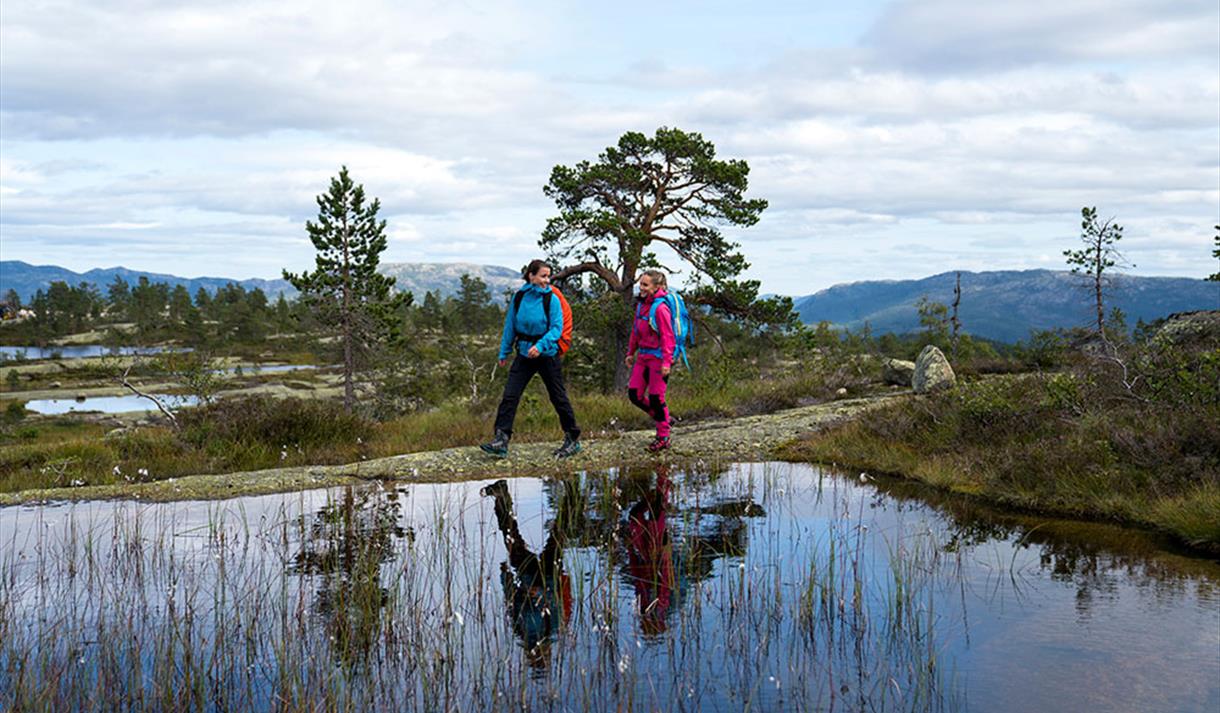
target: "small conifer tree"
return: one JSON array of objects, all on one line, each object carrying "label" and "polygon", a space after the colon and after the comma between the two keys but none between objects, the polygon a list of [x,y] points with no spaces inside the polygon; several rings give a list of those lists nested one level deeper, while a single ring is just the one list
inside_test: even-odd
[{"label": "small conifer tree", "polygon": [[1081,235],[1080,239],[1084,247],[1078,250],[1065,250],[1063,254],[1073,274],[1086,276],[1089,290],[1093,298],[1097,332],[1104,335],[1105,323],[1104,295],[1110,286],[1110,272],[1115,267],[1133,267],[1117,248],[1117,243],[1122,237],[1122,227],[1115,222],[1113,218],[1102,221],[1098,220],[1096,207],[1083,207],[1082,212]]},{"label": "small conifer tree", "polygon": [[317,197],[319,209],[317,222],[307,221],[306,229],[317,252],[314,271],[295,275],[284,270],[284,278],[300,291],[302,297],[312,308],[319,322],[335,330],[343,353],[344,409],[350,412],[355,404],[354,376],[358,366],[378,342],[399,336],[394,317],[406,295],[393,293],[394,279],[377,272],[381,253],[387,248],[386,221],[376,219],[381,204],[376,198],[368,202],[362,185],[354,183],[344,165],[337,177],[332,178],[328,192]]}]

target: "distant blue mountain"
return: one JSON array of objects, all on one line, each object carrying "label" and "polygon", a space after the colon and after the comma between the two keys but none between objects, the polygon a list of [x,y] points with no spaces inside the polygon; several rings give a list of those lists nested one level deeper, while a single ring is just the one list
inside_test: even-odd
[{"label": "distant blue mountain", "polygon": [[201,287],[212,293],[230,283],[237,283],[247,290],[261,289],[273,300],[282,292],[291,298],[297,291],[285,280],[248,279],[244,280],[216,277],[185,278],[172,275],[131,270],[124,267],[100,268],[78,273],[61,267],[48,265],[36,266],[20,261],[0,261],[0,297],[10,289],[16,290],[23,302],[28,301],[39,289],[46,290],[53,281],[62,281],[74,286],[82,282],[87,282],[96,286],[104,293],[116,276],[121,277],[131,285],[136,284],[140,277],[147,277],[150,282],[168,284],[172,286],[183,285],[193,294]]},{"label": "distant blue mountain", "polygon": [[[0,261],[0,299],[10,289],[15,289],[23,302],[28,302],[38,290],[46,290],[52,282],[62,281],[74,286],[82,282],[91,283],[104,293],[118,275],[131,285],[136,284],[140,277],[147,277],[150,282],[168,284],[172,286],[185,285],[193,296],[200,287],[212,293],[230,283],[240,284],[245,290],[262,289],[272,301],[282,293],[292,299],[298,292],[284,279],[250,279],[240,280],[224,277],[185,278],[173,275],[138,271],[122,267],[93,269],[81,274],[55,265],[36,266],[20,261]],[[381,263],[379,273],[395,277],[397,290],[412,292],[417,300],[422,300],[426,291],[436,291],[444,298],[456,294],[460,286],[460,275],[466,274],[483,279],[496,301],[501,301],[503,292],[514,290],[522,283],[520,270],[497,266],[466,263]]]},{"label": "distant blue mountain", "polygon": [[[962,295],[958,313],[965,333],[1009,343],[1028,338],[1031,330],[1087,326],[1092,320],[1091,296],[1082,285],[1082,278],[1067,271],[1031,270],[1019,271],[961,272]],[[802,322],[813,324],[823,321],[858,332],[867,322],[873,333],[905,333],[920,330],[916,304],[922,296],[949,305],[953,299],[955,272],[948,272],[916,280],[868,281],[837,285],[808,296],[793,299]],[[1117,274],[1107,304],[1123,310],[1131,327],[1139,320],[1149,321],[1182,311],[1220,309],[1220,283],[1189,278],[1132,276]]]}]

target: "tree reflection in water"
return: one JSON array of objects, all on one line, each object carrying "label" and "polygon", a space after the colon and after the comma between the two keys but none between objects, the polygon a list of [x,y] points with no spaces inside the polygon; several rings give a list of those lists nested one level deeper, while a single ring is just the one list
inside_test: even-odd
[{"label": "tree reflection in water", "polygon": [[[1215,596],[1215,585],[1210,576],[1212,565],[1196,553],[1184,551],[1170,538],[1143,530],[1104,523],[1049,517],[991,505],[978,499],[937,489],[920,483],[881,476],[873,480],[877,493],[874,505],[920,510],[930,506],[944,515],[944,539],[941,550],[950,553],[974,550],[989,543],[1014,542],[1016,547],[1037,551],[1037,567],[1052,580],[1074,585],[1077,615],[1084,621],[1103,603],[1117,601],[1124,586],[1151,590],[1162,596],[1180,596],[1192,585],[1204,599]],[[1023,572],[1009,572],[1010,583],[1019,587]]]},{"label": "tree reflection in water", "polygon": [[341,498],[330,502],[314,513],[302,516],[300,525],[302,533],[300,548],[288,569],[289,573],[317,577],[312,607],[315,614],[322,620],[333,644],[331,649],[337,663],[346,667],[357,665],[366,659],[383,631],[384,613],[391,594],[382,583],[381,573],[383,565],[397,557],[397,542],[405,538],[413,540],[413,533],[400,525],[402,503],[397,489],[357,488],[349,486],[343,490]]}]

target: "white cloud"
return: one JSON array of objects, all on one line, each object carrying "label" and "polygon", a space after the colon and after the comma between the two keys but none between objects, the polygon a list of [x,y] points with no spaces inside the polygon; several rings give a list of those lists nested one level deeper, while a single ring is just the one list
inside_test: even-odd
[{"label": "white cloud", "polygon": [[886,5],[858,46],[793,42],[821,26],[818,16],[790,14],[759,24],[766,8],[740,19],[674,9],[658,15],[684,23],[667,48],[652,42],[665,28],[650,27],[641,40],[604,26],[604,12],[556,3],[510,3],[477,10],[461,5],[360,0],[354,4],[221,2],[183,6],[146,2],[0,4],[0,57],[6,69],[0,103],[0,218],[6,258],[59,259],[96,259],[110,250],[136,267],[202,264],[212,273],[299,268],[311,258],[302,226],[341,164],[380,201],[391,232],[387,260],[456,259],[515,265],[537,252],[536,237],[555,208],[541,193],[552,166],[593,158],[624,131],[671,125],[703,132],[725,156],[748,159],[752,192],[772,204],[757,227],[736,232],[767,291],[798,291],[848,279],[913,276],[957,266],[1017,267],[1054,264],[1083,204],[1119,214],[1142,269],[1202,274],[1211,268],[1193,257],[1202,247],[1186,226],[1216,224],[1220,157],[1220,10],[1213,1],[1165,3],[1081,0],[1010,5],[944,0]]},{"label": "white cloud", "polygon": [[939,71],[978,72],[992,68],[1033,64],[1052,65],[1067,61],[1099,61],[1124,62],[1135,59],[1192,57],[1215,49],[1217,5],[1211,0],[1178,0],[1153,2],[1142,0],[1025,0],[1016,3],[974,2],[967,0],[900,0],[889,7],[867,37],[867,43],[885,59],[903,66]]}]

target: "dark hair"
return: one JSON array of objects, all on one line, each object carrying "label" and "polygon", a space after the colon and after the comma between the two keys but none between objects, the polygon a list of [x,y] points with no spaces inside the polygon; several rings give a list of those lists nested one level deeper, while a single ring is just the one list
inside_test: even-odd
[{"label": "dark hair", "polygon": [[542,268],[553,269],[549,263],[540,259],[534,259],[525,267],[522,274],[523,280],[528,281],[530,277],[537,274]]}]

